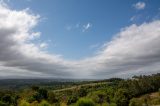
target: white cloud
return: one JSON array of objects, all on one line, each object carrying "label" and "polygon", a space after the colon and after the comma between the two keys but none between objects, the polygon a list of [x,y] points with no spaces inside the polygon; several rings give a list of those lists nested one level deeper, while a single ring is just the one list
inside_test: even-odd
[{"label": "white cloud", "polygon": [[131,23],[132,22],[134,22],[139,20],[144,17],[140,14],[138,14],[133,16],[130,18]]},{"label": "white cloud", "polygon": [[92,27],[92,24],[90,23],[85,24],[87,25],[83,25],[83,32],[87,31],[88,29]]},{"label": "white cloud", "polygon": [[69,31],[73,30],[77,30],[78,29],[83,32],[87,31],[88,30],[92,27],[92,24],[91,23],[83,24],[78,23],[73,25],[68,25],[64,28]]},{"label": "white cloud", "polygon": [[[35,15],[27,12],[28,11],[22,10],[20,11],[12,10],[7,7],[3,5],[0,5],[0,39],[0,62],[2,66],[6,69],[10,67],[13,67],[18,70],[26,70],[25,72],[27,73],[38,72],[45,75],[53,73],[51,74],[54,76],[62,76],[63,74],[67,75],[71,74],[68,72],[61,68],[66,68],[66,70],[68,66],[66,65],[65,61],[62,60],[59,55],[51,55],[41,50],[37,44],[32,43],[33,37],[34,39],[41,36],[39,32],[33,32],[33,29],[37,24],[39,20],[39,15]],[[4,71],[2,75],[1,71],[0,70],[0,75],[1,75],[5,76]],[[46,44],[41,44],[41,48],[42,47],[46,46]],[[28,77],[30,75],[24,74]]]},{"label": "white cloud", "polygon": [[41,43],[40,46],[40,48],[47,48],[48,46],[48,44],[46,43]]},{"label": "white cloud", "polygon": [[146,5],[145,2],[137,2],[137,3],[133,5],[135,9],[140,10],[144,9]]},{"label": "white cloud", "polygon": [[32,32],[29,38],[32,40],[39,38],[40,38],[41,33],[39,32]]},{"label": "white cloud", "polygon": [[130,21],[134,21],[136,18],[136,16],[132,16],[130,19]]},{"label": "white cloud", "polygon": [[92,45],[88,48],[92,49],[97,48],[100,46],[100,43],[97,43]]},{"label": "white cloud", "polygon": [[[0,77],[56,77],[61,78],[59,77],[66,78],[106,78],[118,76],[120,77],[124,76],[127,77],[136,74],[147,74],[159,72],[160,66],[160,20],[155,20],[152,22],[140,24],[139,26],[134,24],[124,28],[118,33],[115,36],[110,42],[104,44],[103,48],[93,57],[89,57],[85,59],[77,61],[71,61],[63,59],[61,55],[55,54],[50,54],[46,51],[42,50],[40,46],[33,43],[31,38],[40,38],[40,32],[33,32],[33,28],[38,24],[39,20],[39,16],[34,14],[29,13],[23,10],[20,11],[12,10],[5,6],[0,5],[0,64]],[[91,27],[91,24],[88,23],[85,27],[87,29]],[[47,45],[42,43],[41,46],[44,47]]]},{"label": "white cloud", "polygon": [[74,29],[75,31],[75,29],[79,29],[80,25],[78,22],[77,24],[73,25],[68,25],[66,26],[66,30],[70,31]]}]

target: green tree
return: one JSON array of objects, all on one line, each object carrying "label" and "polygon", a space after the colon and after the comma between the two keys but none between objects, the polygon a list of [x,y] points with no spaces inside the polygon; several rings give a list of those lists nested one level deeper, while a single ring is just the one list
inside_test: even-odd
[{"label": "green tree", "polygon": [[12,99],[11,95],[7,94],[2,97],[2,101],[5,103],[11,104],[12,103]]},{"label": "green tree", "polygon": [[39,95],[41,99],[47,99],[48,97],[48,91],[45,89],[42,88],[38,90]]},{"label": "green tree", "polygon": [[79,96],[82,97],[86,96],[87,94],[87,92],[85,88],[81,87],[78,92]]},{"label": "green tree", "polygon": [[57,103],[59,101],[54,92],[49,92],[48,95],[48,101],[51,103]]},{"label": "green tree", "polygon": [[117,105],[118,106],[128,106],[129,102],[129,98],[128,94],[129,94],[127,89],[118,89],[115,93],[115,97],[114,98],[115,102]]},{"label": "green tree", "polygon": [[0,106],[8,106],[8,104],[1,101],[0,102]]}]

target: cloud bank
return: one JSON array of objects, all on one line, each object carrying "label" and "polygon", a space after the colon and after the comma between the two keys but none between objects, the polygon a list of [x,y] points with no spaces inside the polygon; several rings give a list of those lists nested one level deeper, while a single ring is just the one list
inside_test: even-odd
[{"label": "cloud bank", "polygon": [[140,25],[136,25],[134,24],[124,28],[122,28],[120,32],[115,35],[113,39],[109,42],[105,43],[102,48],[95,56],[86,58],[82,60],[76,61],[71,61],[63,59],[60,55],[54,54],[49,53],[42,48],[49,46],[45,43],[38,45],[32,42],[41,36],[41,32],[34,32],[33,30],[39,22],[40,16],[29,12],[25,9],[20,11],[10,9],[10,8],[5,5],[1,4],[0,7],[0,78],[22,78],[26,77],[27,78],[32,77],[39,78],[37,77],[43,78],[47,77],[56,78],[99,78],[122,77],[128,77],[137,74],[147,74],[160,72],[160,21],[156,20],[148,23],[144,23]]}]

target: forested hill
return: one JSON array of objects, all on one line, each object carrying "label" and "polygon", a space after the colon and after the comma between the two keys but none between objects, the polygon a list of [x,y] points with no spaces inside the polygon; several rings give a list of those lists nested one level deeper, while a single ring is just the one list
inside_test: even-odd
[{"label": "forested hill", "polygon": [[[160,97],[159,93],[160,85],[160,73],[156,74],[145,76],[147,75],[135,76],[130,79],[126,79],[114,78],[98,81],[53,81],[49,80],[45,81],[36,81],[28,80],[31,82],[26,82],[27,80],[22,81],[22,80],[18,82],[21,83],[16,85],[22,85],[21,86],[20,90],[19,87],[14,87],[14,89],[7,89],[7,87],[9,88],[11,83],[11,86],[12,85],[14,81],[9,82],[9,80],[3,80],[3,81],[0,92],[0,106],[144,106],[142,105],[147,106],[160,105]],[[7,83],[4,82],[7,81]],[[24,86],[23,84],[24,81]],[[17,90],[15,89],[18,88]]]}]

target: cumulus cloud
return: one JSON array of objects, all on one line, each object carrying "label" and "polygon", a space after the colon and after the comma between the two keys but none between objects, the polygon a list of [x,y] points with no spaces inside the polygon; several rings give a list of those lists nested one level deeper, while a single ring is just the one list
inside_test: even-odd
[{"label": "cumulus cloud", "polygon": [[121,76],[126,77],[131,76],[137,74],[144,74],[160,72],[159,67],[160,69],[160,54],[160,47],[159,49],[160,41],[160,22],[159,20],[148,23],[145,23],[139,26],[134,24],[128,27],[124,28],[109,42],[105,44],[104,45],[103,49],[95,56],[82,61],[83,62],[78,64],[82,66],[88,70],[92,70],[89,74],[95,77],[102,78],[115,76],[116,77]]},{"label": "cumulus cloud", "polygon": [[135,9],[140,10],[144,9],[146,5],[145,2],[137,2],[137,3],[133,5]]},{"label": "cumulus cloud", "polygon": [[[120,33],[118,33],[114,39],[106,45],[105,49],[102,52],[100,56],[101,58],[106,57],[107,59],[109,58],[108,62],[106,62],[112,65],[112,69],[114,64],[114,71],[111,72],[119,73],[123,72],[123,74],[125,74],[132,73],[132,74],[136,73],[137,69],[139,74],[139,72],[144,72],[156,70],[154,69],[155,68],[151,69],[149,68],[144,70],[143,68],[157,65],[158,69],[159,67],[159,55],[160,49],[158,45],[159,45],[160,39],[160,29],[159,27],[160,23],[159,21],[155,21],[150,23],[145,23],[139,26],[135,25],[132,25],[123,29]],[[124,70],[120,72],[119,71],[119,70]],[[158,72],[159,70],[156,69]]]},{"label": "cumulus cloud", "polygon": [[[30,14],[25,10],[20,11],[12,10],[6,6],[2,5],[0,5],[0,62],[3,67],[10,69],[10,67],[13,67],[17,69],[26,70],[24,73],[28,73],[37,72],[42,74],[43,75],[52,74],[57,76],[61,76],[64,74],[69,76],[71,74],[63,69],[67,69],[68,65],[65,65],[65,62],[61,59],[60,59],[59,55],[51,55],[42,50],[41,49],[38,45],[35,44],[30,41],[40,36],[40,32],[32,32],[32,30],[37,24],[39,19],[39,15]],[[43,47],[47,45],[43,43],[40,47]],[[0,71],[0,75],[4,75],[6,74],[1,74],[2,71]],[[64,65],[62,65],[58,63],[62,63]],[[15,74],[18,75],[20,74]],[[23,74],[26,75],[28,74]]]},{"label": "cumulus cloud", "polygon": [[[40,17],[39,15],[31,14],[24,10],[19,11],[13,10],[6,6],[0,4],[0,77],[36,77],[73,78],[98,78],[121,77],[126,77],[131,76],[137,74],[147,74],[159,72],[160,66],[160,20],[155,20],[151,22],[138,25],[134,24],[124,28],[118,33],[114,37],[111,41],[104,44],[102,48],[95,56],[86,58],[86,59],[76,61],[71,61],[63,59],[61,55],[55,54],[50,54],[42,48],[46,46],[46,44],[37,45],[32,41],[40,37],[41,33],[39,32],[34,32],[33,29],[38,23]],[[86,24],[86,28],[90,28],[90,24]]]}]

